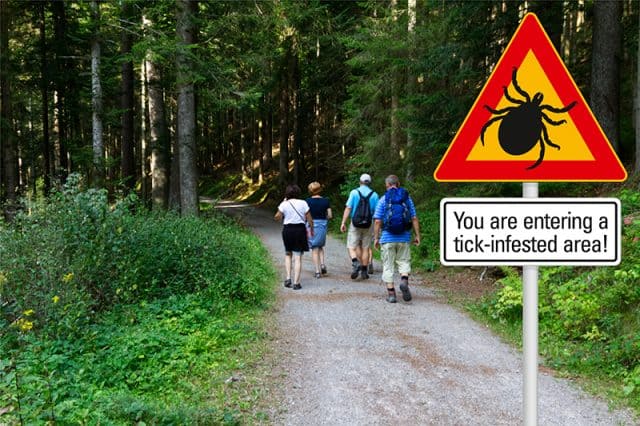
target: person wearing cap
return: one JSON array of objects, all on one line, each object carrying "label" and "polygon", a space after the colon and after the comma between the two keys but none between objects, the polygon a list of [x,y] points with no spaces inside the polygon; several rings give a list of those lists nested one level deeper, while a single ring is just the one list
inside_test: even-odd
[{"label": "person wearing cap", "polygon": [[309,239],[309,243],[312,253],[312,258],[315,268],[315,277],[320,278],[322,274],[327,274],[327,270],[325,264],[325,260],[324,247],[326,243],[326,239],[328,220],[332,219],[332,213],[329,199],[321,196],[322,186],[319,182],[315,181],[308,185],[308,189],[310,197],[305,200],[309,206],[314,225],[314,236]]},{"label": "person wearing cap", "polygon": [[351,278],[356,279],[360,275],[362,279],[369,279],[368,267],[370,259],[371,247],[373,232],[373,226],[366,228],[355,227],[352,222],[353,216],[361,197],[365,198],[369,197],[369,202],[371,213],[375,212],[379,197],[377,193],[370,188],[371,178],[370,174],[364,173],[359,177],[359,187],[351,191],[347,200],[340,228],[342,233],[348,230],[347,239],[347,249],[352,262],[352,269]]}]

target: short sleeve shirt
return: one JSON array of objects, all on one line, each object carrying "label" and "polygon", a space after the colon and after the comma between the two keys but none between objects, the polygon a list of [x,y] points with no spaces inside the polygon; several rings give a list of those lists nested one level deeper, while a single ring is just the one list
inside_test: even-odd
[{"label": "short sleeve shirt", "polygon": [[330,207],[330,203],[329,199],[322,197],[318,198],[310,197],[306,201],[309,206],[311,215],[313,219],[327,219],[327,211]]},{"label": "short sleeve shirt", "polygon": [[[408,230],[400,234],[392,234],[384,229],[384,219],[386,207],[385,196],[383,195],[378,202],[377,207],[373,216],[373,220],[379,220],[383,221],[382,234],[381,232],[380,244],[391,243],[407,243],[411,241],[411,230]],[[407,198],[407,204],[412,218],[417,216],[414,203],[410,196]]]},{"label": "short sleeve shirt", "polygon": [[305,214],[309,211],[309,207],[306,201],[298,199],[293,199],[284,201],[278,206],[278,210],[284,215],[283,225],[296,224],[302,224],[306,223],[306,219]]},{"label": "short sleeve shirt", "polygon": [[374,212],[378,203],[379,198],[377,193],[376,193],[370,188],[366,185],[360,185],[360,187],[351,191],[346,203],[346,207],[350,207],[351,209],[350,217],[353,218],[357,206],[360,199],[359,191],[363,197],[367,197],[369,193],[373,193],[369,199],[370,207],[372,212]]}]

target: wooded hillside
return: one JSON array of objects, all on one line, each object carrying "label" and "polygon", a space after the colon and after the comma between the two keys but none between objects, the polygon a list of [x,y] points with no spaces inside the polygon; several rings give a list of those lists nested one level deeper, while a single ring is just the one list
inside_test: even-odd
[{"label": "wooded hillside", "polygon": [[640,167],[638,115],[638,25],[640,5],[637,1],[435,1],[428,0],[350,1],[290,0],[256,1],[34,1],[2,0],[1,195],[6,216],[11,217],[22,195],[46,195],[72,172],[80,172],[95,185],[114,191],[136,191],[155,208],[177,208],[185,214],[197,213],[198,178],[230,170],[257,184],[276,177],[279,183],[316,180],[335,186],[365,169],[378,177],[393,172],[407,180],[430,184],[434,169],[525,13],[535,11],[633,179]]}]

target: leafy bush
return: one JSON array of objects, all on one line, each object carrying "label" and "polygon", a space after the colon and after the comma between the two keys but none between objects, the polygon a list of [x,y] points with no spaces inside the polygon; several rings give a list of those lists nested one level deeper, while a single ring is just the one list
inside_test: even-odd
[{"label": "leafy bush", "polygon": [[235,352],[259,337],[254,310],[263,308],[275,276],[267,253],[256,238],[223,216],[181,218],[172,214],[156,214],[140,209],[134,195],[110,204],[104,190],[80,190],[79,182],[72,177],[68,186],[45,203],[34,203],[10,225],[0,225],[0,404],[0,408],[8,411],[0,416],[0,423],[24,422],[101,423],[110,419],[117,425],[145,421],[157,424],[175,424],[178,419],[192,419],[194,423],[233,423],[237,413],[223,397],[211,408],[211,388],[224,385],[224,379],[257,354],[251,351],[239,354]]},{"label": "leafy bush", "polygon": [[135,197],[131,196],[112,205],[108,201],[106,191],[91,189],[79,192],[78,186],[69,185],[49,202],[31,206],[30,213],[20,215],[13,226],[0,228],[0,272],[4,278],[0,294],[4,307],[4,317],[11,322],[18,320],[21,312],[32,310],[35,327],[51,321],[60,322],[62,312],[67,319],[71,316],[76,320],[97,311],[108,309],[118,303],[128,303],[207,289],[215,303],[223,305],[237,300],[257,304],[264,296],[264,276],[269,274],[262,268],[245,269],[247,255],[264,255],[258,243],[229,220],[219,216],[206,220],[194,217],[184,218],[167,213],[154,214],[138,210]]}]

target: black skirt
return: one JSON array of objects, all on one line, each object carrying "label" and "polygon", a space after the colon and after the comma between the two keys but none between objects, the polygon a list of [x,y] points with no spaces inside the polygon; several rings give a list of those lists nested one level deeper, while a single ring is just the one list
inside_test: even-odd
[{"label": "black skirt", "polygon": [[307,238],[306,224],[288,224],[283,227],[282,235],[285,249],[286,252],[293,252],[291,251],[300,252],[309,251],[309,244]]}]

